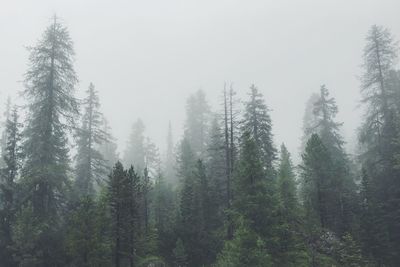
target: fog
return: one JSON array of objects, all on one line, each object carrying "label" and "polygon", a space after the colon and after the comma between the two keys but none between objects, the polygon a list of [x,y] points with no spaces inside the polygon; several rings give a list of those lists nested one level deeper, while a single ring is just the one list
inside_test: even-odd
[{"label": "fog", "polygon": [[139,117],[145,122],[147,133],[163,150],[169,120],[172,124],[176,142],[182,133],[186,97],[197,89],[202,88],[214,110],[219,109],[224,82],[232,83],[241,98],[245,99],[249,87],[253,82],[264,95],[271,112],[276,145],[285,142],[291,153],[297,156],[302,132],[301,125],[305,102],[312,92],[317,92],[321,84],[325,84],[337,101],[339,108],[338,120],[344,122],[343,131],[347,142],[353,142],[361,112],[358,108],[360,83],[358,78],[365,35],[372,24],[383,25],[391,29],[394,36],[400,36],[400,25],[398,21],[400,2],[395,0],[319,1],[208,1],[177,1],[101,1],[97,0],[77,1],[22,1],[2,1],[0,9],[0,33],[1,39],[0,60],[0,100],[2,108],[8,94],[19,103],[18,93],[24,88],[21,82],[28,63],[28,53],[25,47],[35,44],[55,13],[67,26],[73,39],[76,55],[76,71],[79,77],[78,93],[80,97],[92,81],[99,92],[103,112],[109,121],[121,151],[126,143],[133,122]]}]

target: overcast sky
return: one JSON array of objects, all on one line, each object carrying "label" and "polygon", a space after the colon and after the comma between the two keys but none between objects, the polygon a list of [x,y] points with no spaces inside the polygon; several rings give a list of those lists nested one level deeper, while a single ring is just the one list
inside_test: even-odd
[{"label": "overcast sky", "polygon": [[5,109],[3,104],[8,94],[16,99],[23,86],[21,81],[27,65],[28,53],[24,47],[35,44],[55,12],[68,27],[75,45],[76,59],[75,67],[80,81],[77,94],[81,96],[92,81],[99,91],[103,112],[109,120],[120,147],[125,145],[133,122],[140,117],[145,122],[149,136],[163,148],[169,119],[173,125],[176,141],[181,136],[183,126],[185,102],[188,95],[200,88],[204,90],[211,105],[216,107],[219,102],[224,81],[233,83],[240,96],[246,96],[249,86],[254,82],[264,95],[271,112],[276,145],[285,142],[292,154],[298,154],[304,105],[311,92],[318,91],[321,84],[325,84],[336,99],[339,106],[339,120],[344,122],[343,130],[347,141],[351,141],[359,121],[360,111],[357,107],[359,99],[359,81],[361,58],[365,35],[372,23],[387,26],[396,37],[400,37],[400,0],[307,0],[276,1],[258,0],[141,0],[108,0],[34,0],[0,0],[0,108]]}]

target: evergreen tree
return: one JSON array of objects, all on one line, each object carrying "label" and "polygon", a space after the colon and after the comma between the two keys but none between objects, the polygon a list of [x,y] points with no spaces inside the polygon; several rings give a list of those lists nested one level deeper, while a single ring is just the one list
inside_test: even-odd
[{"label": "evergreen tree", "polygon": [[135,236],[133,230],[135,220],[136,206],[135,202],[134,185],[136,175],[132,168],[127,172],[123,167],[121,163],[117,162],[110,176],[110,179],[108,187],[109,197],[109,204],[111,215],[112,232],[114,248],[113,262],[115,267],[124,266],[134,266],[135,250],[134,238]]},{"label": "evergreen tree", "polygon": [[107,163],[98,149],[98,146],[104,142],[108,141],[109,137],[106,132],[103,131],[102,120],[103,116],[99,110],[100,107],[99,98],[93,84],[91,83],[88,90],[86,91],[87,95],[86,99],[84,100],[85,110],[82,120],[82,126],[78,131],[78,151],[76,159],[76,180],[75,185],[78,195],[93,195],[95,191],[94,182],[101,183],[104,179],[107,173]]},{"label": "evergreen tree", "polygon": [[108,138],[107,140],[102,140],[104,141],[97,145],[98,150],[101,154],[105,161],[107,168],[112,169],[113,165],[118,161],[119,157],[117,150],[117,146],[116,141],[112,134],[111,135],[111,130],[107,120],[103,116],[103,120],[101,124],[103,125],[103,130],[102,130]]},{"label": "evergreen tree", "polygon": [[214,195],[215,197],[214,202],[217,206],[218,214],[216,219],[220,221],[219,224],[223,224],[224,214],[229,206],[228,203],[228,188],[226,166],[226,153],[224,145],[224,139],[222,130],[216,117],[212,121],[210,129],[210,140],[208,145],[206,167],[207,165],[207,174],[209,178],[210,182],[210,186],[215,193]]},{"label": "evergreen tree", "polygon": [[268,175],[268,171],[264,167],[263,159],[265,158],[258,146],[256,140],[253,135],[244,133],[242,136],[240,154],[237,170],[234,181],[234,196],[233,205],[234,211],[242,217],[246,226],[253,233],[260,237],[265,243],[267,251],[270,255],[274,255],[277,250],[277,219],[278,199],[276,187],[276,180]]},{"label": "evergreen tree", "polygon": [[218,267],[232,267],[251,266],[266,267],[275,266],[272,261],[271,256],[266,249],[266,245],[264,240],[256,233],[241,219],[239,219],[240,223],[239,223],[235,232],[234,233],[233,239],[226,242],[224,248],[218,257],[215,266]]},{"label": "evergreen tree", "polygon": [[331,156],[323,143],[317,134],[313,134],[307,143],[305,151],[302,156],[303,162],[301,166],[302,174],[302,191],[301,191],[303,202],[305,209],[305,216],[308,221],[308,226],[313,227],[319,227],[331,229],[333,228],[333,222],[330,217],[330,199],[333,193],[330,189],[330,185],[333,165],[331,158]]},{"label": "evergreen tree", "polygon": [[135,166],[136,170],[140,172],[144,170],[145,166],[145,149],[144,145],[145,139],[144,133],[145,129],[144,123],[139,119],[132,125],[132,130],[124,156],[124,160],[125,164]]},{"label": "evergreen tree", "polygon": [[306,132],[313,133],[317,133],[330,155],[332,163],[332,172],[329,183],[331,187],[330,210],[330,215],[334,224],[329,228],[341,237],[345,232],[351,232],[354,227],[357,207],[356,186],[350,172],[350,161],[343,147],[344,142],[340,132],[340,127],[342,124],[335,121],[338,110],[335,99],[329,96],[329,92],[323,84],[320,89],[320,94],[314,105],[314,124]]},{"label": "evergreen tree", "polygon": [[271,130],[272,126],[271,119],[269,115],[268,110],[262,95],[253,84],[250,88],[250,98],[245,104],[245,109],[241,132],[246,135],[249,135],[249,138],[253,139],[256,145],[260,159],[263,165],[264,169],[268,171],[268,175],[273,175],[273,162],[276,158],[276,150],[273,144],[273,138]]},{"label": "evergreen tree", "polygon": [[209,122],[210,108],[206,100],[205,94],[203,90],[198,90],[197,92],[189,97],[187,101],[186,108],[185,135],[193,151],[197,158],[202,158],[205,156],[208,140],[207,140],[209,128]]},{"label": "evergreen tree", "polygon": [[188,262],[189,266],[201,266],[211,264],[215,257],[215,240],[213,237],[212,233],[215,228],[213,222],[216,210],[214,205],[211,201],[209,186],[204,164],[199,160],[196,165],[194,171],[191,175],[184,178],[180,202],[180,238],[182,239],[188,258]]},{"label": "evergreen tree", "polygon": [[360,248],[353,239],[351,235],[347,233],[343,236],[340,248],[339,249],[339,262],[341,266],[352,267],[356,267],[363,266],[366,264],[365,263],[362,258],[361,254],[361,250]]},{"label": "evergreen tree", "polygon": [[72,209],[67,220],[66,246],[67,252],[69,256],[69,260],[73,266],[106,266],[111,264],[111,254],[108,237],[102,230],[102,220],[105,220],[100,215],[99,210],[101,207],[93,200],[92,196],[86,195],[79,200]]},{"label": "evergreen tree", "polygon": [[302,236],[303,229],[302,227],[300,207],[297,196],[295,177],[293,166],[289,153],[284,144],[282,143],[280,153],[280,162],[278,172],[279,211],[279,221],[280,221],[278,229],[279,235],[279,242],[278,257],[277,261],[279,266],[305,266],[308,262],[308,258]]},{"label": "evergreen tree", "polygon": [[314,128],[316,124],[317,126],[316,119],[314,112],[314,105],[318,100],[320,95],[316,93],[312,93],[308,99],[305,106],[305,109],[303,117],[303,126],[302,124],[303,136],[301,137],[301,141],[300,150],[302,154],[305,149],[305,147],[307,142],[313,133],[315,133],[315,129]]},{"label": "evergreen tree", "polygon": [[373,25],[368,33],[364,50],[364,70],[361,91],[366,108],[366,113],[363,125],[360,132],[360,141],[363,149],[361,157],[365,173],[369,180],[369,188],[371,195],[369,203],[370,216],[376,227],[372,228],[367,225],[362,226],[370,229],[371,238],[376,242],[378,250],[374,250],[374,257],[378,264],[385,264],[395,266],[400,264],[400,257],[398,252],[400,248],[400,235],[398,230],[400,223],[398,212],[400,208],[399,190],[400,186],[398,177],[400,173],[396,161],[400,143],[396,141],[399,135],[398,115],[396,99],[399,89],[394,86],[391,78],[397,57],[397,44],[388,30],[380,26]]},{"label": "evergreen tree", "polygon": [[158,169],[159,165],[159,159],[158,150],[154,143],[150,142],[152,141],[144,135],[145,129],[144,123],[139,119],[134,123],[128,144],[126,151],[125,149],[124,162],[128,165],[133,165],[138,173],[143,173],[145,168],[153,173]]},{"label": "evergreen tree", "polygon": [[[77,78],[73,66],[73,59],[74,53],[71,40],[67,29],[54,17],[53,23],[47,28],[38,44],[30,49],[29,68],[25,75],[25,82],[26,88],[23,93],[28,102],[28,120],[25,132],[24,153],[26,157],[22,173],[23,184],[26,189],[26,205],[32,205],[32,210],[28,207],[24,210],[33,212],[25,213],[32,215],[31,223],[38,223],[37,228],[43,230],[34,233],[36,237],[29,241],[35,243],[25,257],[37,257],[37,264],[30,266],[58,266],[62,257],[59,253],[61,249],[61,241],[59,229],[62,212],[61,208],[64,201],[65,191],[68,181],[69,162],[66,132],[78,111],[76,101],[73,95]],[[22,240],[20,245],[25,246],[26,242]]]},{"label": "evergreen tree", "polygon": [[171,264],[174,262],[173,255],[173,249],[175,246],[175,234],[174,230],[175,222],[175,197],[174,192],[171,185],[166,182],[162,174],[159,173],[155,182],[154,189],[154,198],[153,205],[155,220],[155,227],[157,231],[158,245],[158,252],[161,257],[165,259],[166,262]]},{"label": "evergreen tree", "polygon": [[14,107],[9,116],[6,125],[5,133],[2,140],[6,140],[6,144],[5,151],[3,151],[3,159],[6,165],[1,169],[0,178],[1,178],[0,183],[0,262],[6,266],[17,266],[15,261],[13,259],[13,252],[12,248],[14,244],[12,233],[12,226],[15,222],[16,211],[17,207],[17,187],[16,180],[18,176],[18,172],[21,166],[22,158],[21,143],[21,136],[20,129],[21,125],[18,121],[17,107]]}]

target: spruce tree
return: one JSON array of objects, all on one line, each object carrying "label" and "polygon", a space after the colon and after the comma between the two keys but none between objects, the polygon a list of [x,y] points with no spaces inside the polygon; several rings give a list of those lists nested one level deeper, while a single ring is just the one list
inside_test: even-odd
[{"label": "spruce tree", "polygon": [[[37,227],[43,230],[34,233],[34,238],[29,241],[34,243],[24,256],[37,258],[37,264],[30,266],[54,266],[59,264],[62,258],[60,254],[61,248],[61,241],[59,229],[61,222],[62,208],[65,197],[66,187],[69,182],[68,178],[69,164],[67,131],[78,111],[77,104],[74,94],[74,89],[77,82],[77,78],[73,66],[74,53],[71,39],[67,29],[54,16],[54,20],[44,33],[38,44],[30,49],[29,68],[25,75],[25,89],[23,94],[28,102],[28,119],[25,131],[24,153],[26,157],[22,173],[22,181],[26,190],[26,211],[32,210],[31,223],[38,223]],[[20,246],[24,246],[28,243],[21,240]],[[32,204],[32,209],[28,208]]]},{"label": "spruce tree", "polygon": [[104,141],[99,144],[97,146],[98,151],[100,152],[105,161],[105,163],[108,169],[112,169],[113,165],[118,161],[119,157],[117,150],[117,146],[115,137],[113,137],[109,124],[106,118],[103,117],[102,123],[103,127],[102,131],[104,132],[107,137],[110,137],[106,140],[102,140]]},{"label": "spruce tree", "polygon": [[121,266],[127,266],[128,262],[130,266],[134,266],[135,255],[134,253],[136,248],[134,240],[135,236],[133,231],[135,224],[135,215],[137,214],[136,205],[136,201],[134,191],[134,184],[136,175],[132,168],[127,172],[121,163],[117,162],[115,165],[111,174],[108,186],[108,201],[110,209],[111,217],[112,234],[114,247],[113,250],[113,258],[114,266],[118,267]]},{"label": "spruce tree", "polygon": [[205,92],[199,89],[197,92],[189,97],[187,101],[186,108],[185,135],[193,151],[197,158],[203,159],[205,155],[208,141],[207,139],[209,130],[209,122],[210,108],[206,100]]},{"label": "spruce tree", "polygon": [[164,258],[167,263],[172,264],[174,260],[173,257],[173,249],[175,245],[175,234],[174,230],[175,222],[175,214],[174,212],[176,208],[175,201],[175,195],[171,185],[166,182],[164,177],[162,173],[159,173],[155,181],[154,188],[154,197],[153,206],[155,221],[155,226],[157,233],[157,238],[158,252],[161,257]]},{"label": "spruce tree", "polygon": [[79,196],[93,195],[95,192],[94,183],[97,182],[99,184],[104,181],[108,171],[107,164],[103,156],[98,149],[99,145],[109,140],[109,136],[103,130],[103,114],[99,111],[100,105],[98,94],[92,82],[86,92],[88,94],[83,103],[85,106],[82,122],[82,126],[78,131],[78,152],[76,158],[76,175],[75,188]]},{"label": "spruce tree", "polygon": [[133,165],[138,173],[142,174],[147,167],[147,170],[154,174],[158,168],[160,163],[159,158],[158,150],[154,143],[149,138],[145,136],[145,126],[142,120],[138,119],[133,125],[132,130],[127,147],[124,154],[124,160],[125,164],[129,165]]},{"label": "spruce tree", "polygon": [[302,266],[307,264],[308,260],[302,234],[304,230],[301,219],[301,207],[298,200],[294,169],[289,153],[284,144],[282,143],[280,153],[280,162],[278,172],[278,183],[279,207],[279,225],[278,229],[279,237],[279,246],[277,260],[279,266]]},{"label": "spruce tree", "polygon": [[108,235],[102,231],[102,226],[104,218],[101,217],[99,212],[101,207],[92,196],[87,195],[82,197],[75,203],[74,203],[67,219],[66,242],[66,249],[68,256],[68,262],[74,266],[103,266],[110,265],[111,261],[110,244],[109,245]]},{"label": "spruce tree", "polygon": [[302,178],[301,193],[305,211],[305,216],[308,221],[308,226],[313,227],[319,227],[332,229],[333,225],[333,222],[330,218],[330,198],[334,192],[330,191],[330,184],[332,177],[332,172],[333,164],[330,154],[320,138],[317,134],[313,134],[307,143],[304,154],[302,156],[301,174]]},{"label": "spruce tree", "polygon": [[12,227],[15,222],[16,211],[18,207],[17,203],[17,184],[18,172],[20,169],[22,161],[21,140],[21,135],[20,131],[21,125],[18,121],[17,107],[14,107],[11,112],[7,120],[5,132],[3,136],[3,140],[6,140],[6,146],[3,152],[3,158],[5,165],[0,171],[0,223],[0,262],[6,266],[17,266],[13,258],[13,248],[14,244],[12,231]]},{"label": "spruce tree", "polygon": [[273,162],[276,158],[276,150],[273,143],[272,126],[271,119],[266,105],[262,94],[258,90],[254,84],[250,88],[250,92],[249,94],[250,98],[245,104],[244,118],[243,119],[241,129],[242,134],[249,135],[249,136],[245,138],[251,138],[256,143],[256,147],[261,161],[263,165],[264,169],[268,171],[268,175],[273,175]]},{"label": "spruce tree", "polygon": [[351,232],[355,226],[357,205],[356,186],[350,171],[350,160],[343,147],[344,142],[340,132],[341,123],[334,121],[338,111],[335,99],[329,95],[329,92],[325,85],[321,85],[320,94],[314,103],[314,124],[306,131],[309,133],[317,133],[330,155],[332,163],[332,174],[329,179],[331,197],[329,200],[330,204],[330,215],[334,223],[330,229],[336,233],[338,237],[342,236],[345,232]]},{"label": "spruce tree", "polygon": [[317,123],[316,122],[316,118],[314,112],[314,104],[318,101],[319,97],[319,93],[312,93],[308,99],[306,103],[303,117],[302,126],[303,134],[301,138],[300,152],[303,153],[304,150],[307,142],[313,133],[315,133],[315,129],[314,128]]},{"label": "spruce tree", "polygon": [[132,125],[132,130],[124,156],[124,160],[125,164],[129,165],[133,165],[137,171],[142,172],[145,167],[145,149],[144,145],[145,139],[144,133],[145,129],[144,123],[139,119]]},{"label": "spruce tree", "polygon": [[[368,209],[372,209],[371,218],[377,227],[370,234],[379,249],[374,252],[374,259],[380,264],[385,264],[395,266],[400,264],[400,257],[398,252],[400,248],[400,235],[398,230],[400,222],[397,212],[400,207],[399,189],[400,185],[398,177],[400,173],[396,161],[400,143],[396,141],[399,135],[398,114],[396,99],[400,89],[393,85],[391,78],[397,58],[398,47],[389,30],[377,25],[373,25],[368,33],[364,50],[364,59],[361,91],[366,108],[366,112],[360,134],[360,140],[362,147],[362,153],[361,157],[364,170],[369,179],[371,196]],[[365,224],[364,228],[372,229]]]}]

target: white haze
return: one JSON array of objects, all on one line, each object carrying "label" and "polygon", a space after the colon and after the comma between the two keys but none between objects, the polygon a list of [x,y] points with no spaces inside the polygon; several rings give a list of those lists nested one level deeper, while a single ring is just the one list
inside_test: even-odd
[{"label": "white haze", "polygon": [[219,103],[224,81],[233,82],[235,90],[244,98],[251,83],[255,83],[264,95],[271,110],[276,145],[284,141],[293,155],[298,156],[298,151],[304,105],[310,94],[319,89],[320,84],[326,84],[339,105],[339,120],[344,122],[343,131],[348,142],[353,142],[361,111],[357,107],[359,100],[359,79],[361,58],[365,35],[372,24],[379,24],[390,28],[394,36],[400,37],[400,1],[396,0],[330,0],[301,1],[223,0],[165,0],[127,1],[73,0],[57,1],[53,0],[15,1],[0,0],[0,108],[4,110],[4,103],[8,94],[17,99],[23,85],[20,81],[27,68],[28,54],[24,46],[34,45],[54,14],[62,18],[69,30],[75,45],[76,57],[76,70],[79,76],[78,97],[92,81],[99,91],[103,111],[109,121],[121,152],[125,145],[133,122],[140,117],[145,122],[148,134],[160,147],[164,147],[168,121],[172,122],[176,142],[181,136],[184,118],[185,102],[189,94],[200,88],[206,92],[210,104],[216,109]]}]

